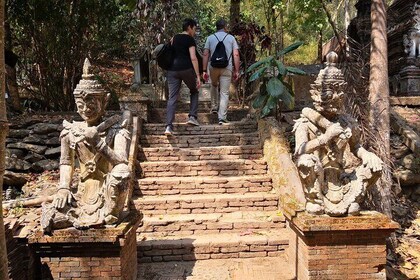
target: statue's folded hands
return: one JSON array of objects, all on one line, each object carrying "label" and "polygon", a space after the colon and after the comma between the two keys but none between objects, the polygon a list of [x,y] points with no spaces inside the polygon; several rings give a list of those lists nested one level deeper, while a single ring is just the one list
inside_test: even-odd
[{"label": "statue's folded hands", "polygon": [[[296,142],[295,159],[306,197],[306,212],[313,214],[327,214],[331,216],[358,215],[360,211],[360,204],[364,198],[366,189],[376,181],[382,169],[383,162],[374,154],[366,150],[359,144],[360,134],[356,120],[344,112],[343,102],[345,83],[343,74],[336,66],[338,55],[330,52],[327,56],[327,67],[320,72],[310,91],[315,108],[306,108],[302,110],[301,118],[296,121],[294,128]],[[347,149],[363,161],[359,166],[346,167]]]}]

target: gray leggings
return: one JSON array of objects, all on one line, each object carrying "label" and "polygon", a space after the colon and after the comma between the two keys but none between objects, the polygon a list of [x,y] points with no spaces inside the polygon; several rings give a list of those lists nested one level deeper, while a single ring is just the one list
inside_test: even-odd
[{"label": "gray leggings", "polygon": [[169,95],[167,105],[167,116],[166,125],[173,127],[173,122],[175,117],[176,103],[180,92],[182,81],[186,84],[190,91],[190,110],[189,115],[197,118],[198,104],[198,94],[199,92],[196,86],[196,75],[194,69],[190,68],[190,69],[179,71],[167,71],[167,79],[169,91]]}]

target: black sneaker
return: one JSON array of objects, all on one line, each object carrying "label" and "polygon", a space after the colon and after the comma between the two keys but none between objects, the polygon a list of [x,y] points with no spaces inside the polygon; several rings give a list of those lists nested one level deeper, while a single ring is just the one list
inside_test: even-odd
[{"label": "black sneaker", "polygon": [[229,124],[228,123],[228,121],[223,119],[219,119],[219,123],[218,121],[219,125]]}]

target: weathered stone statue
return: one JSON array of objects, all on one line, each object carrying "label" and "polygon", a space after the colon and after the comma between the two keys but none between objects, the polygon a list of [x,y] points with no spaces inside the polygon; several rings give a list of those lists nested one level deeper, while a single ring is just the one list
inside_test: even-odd
[{"label": "weathered stone statue", "polygon": [[410,57],[420,57],[420,4],[415,2],[412,8],[412,16],[413,14],[412,20],[414,24],[413,25],[408,31],[408,33],[403,36],[403,42],[405,51],[408,55]]},{"label": "weathered stone statue", "polygon": [[[360,204],[365,196],[366,188],[375,182],[382,172],[382,161],[374,154],[364,149],[359,143],[360,133],[356,120],[343,111],[343,102],[345,82],[341,70],[336,67],[338,56],[333,52],[327,55],[326,68],[320,71],[318,78],[312,86],[311,95],[315,109],[304,108],[300,117],[296,122],[294,128],[296,143],[295,160],[304,189],[306,198],[306,211],[312,214],[321,214],[325,213],[331,216],[355,215],[359,214]],[[346,149],[362,160],[361,164],[351,170],[347,169],[346,160],[349,159],[345,153]]]},{"label": "weathered stone statue", "polygon": [[[86,58],[84,66],[82,79],[74,91],[75,100],[78,112],[84,121],[71,123],[64,121],[64,128],[60,135],[61,143],[60,174],[60,181],[52,203],[43,203],[41,222],[44,232],[50,232],[51,230],[73,226],[79,229],[115,223],[119,220],[127,199],[129,180],[131,175],[128,166],[130,139],[132,117],[129,111],[124,112],[122,116],[115,115],[104,119],[104,111],[110,96],[94,78],[90,71],[90,63]],[[80,177],[76,187],[72,186],[72,180],[76,158],[79,162],[80,170]]]}]

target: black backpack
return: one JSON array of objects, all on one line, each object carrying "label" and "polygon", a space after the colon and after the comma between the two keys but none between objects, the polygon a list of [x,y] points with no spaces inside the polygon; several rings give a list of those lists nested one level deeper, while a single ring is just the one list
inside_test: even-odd
[{"label": "black backpack", "polygon": [[172,66],[174,59],[174,48],[171,43],[172,42],[167,42],[169,43],[164,44],[161,49],[157,54],[156,57],[157,63],[162,69],[167,70]]},{"label": "black backpack", "polygon": [[211,66],[215,68],[225,68],[229,65],[229,61],[230,57],[227,56],[225,46],[223,42],[224,40],[229,34],[226,34],[226,35],[221,42],[215,34],[214,33],[213,35],[217,38],[218,42],[214,52],[211,57]]}]

